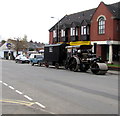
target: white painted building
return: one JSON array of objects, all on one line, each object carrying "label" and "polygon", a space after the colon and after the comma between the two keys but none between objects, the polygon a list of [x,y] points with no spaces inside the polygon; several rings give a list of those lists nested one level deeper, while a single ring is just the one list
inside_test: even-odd
[{"label": "white painted building", "polygon": [[[13,59],[15,58],[17,54],[15,50],[14,49],[15,44],[14,46],[14,44],[7,41],[7,42],[4,43],[0,48],[0,58],[7,59],[15,60]],[[7,46],[8,42],[9,43],[11,44],[11,48],[9,50]],[[22,52],[19,52],[19,54],[22,54]]]}]

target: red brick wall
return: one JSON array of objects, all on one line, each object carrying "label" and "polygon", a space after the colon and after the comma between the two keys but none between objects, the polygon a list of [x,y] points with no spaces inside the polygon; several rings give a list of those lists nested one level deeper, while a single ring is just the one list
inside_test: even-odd
[{"label": "red brick wall", "polygon": [[114,20],[114,24],[113,31],[114,29],[113,36],[114,40],[119,41],[120,41],[120,20]]},{"label": "red brick wall", "polygon": [[97,57],[102,56],[102,50],[100,45],[97,45],[96,49],[96,53]]},{"label": "red brick wall", "polygon": [[[92,18],[91,23],[90,35],[91,41],[104,41],[109,39],[110,41],[110,39],[113,40],[113,29],[114,31],[113,24],[114,24],[113,17],[111,13],[108,8],[107,8],[103,2],[102,1],[96,10]],[[101,35],[98,34],[98,23],[97,19],[100,15],[104,15],[106,18],[106,19],[105,23],[106,21],[105,26],[105,34]]]},{"label": "red brick wall", "polygon": [[70,42],[70,29],[68,29],[68,42]]},{"label": "red brick wall", "polygon": [[50,32],[49,30],[49,44],[52,44],[53,42],[53,32]]}]

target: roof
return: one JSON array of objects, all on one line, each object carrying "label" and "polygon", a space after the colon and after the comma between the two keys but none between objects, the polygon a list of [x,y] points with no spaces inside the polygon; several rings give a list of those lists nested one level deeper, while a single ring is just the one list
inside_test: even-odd
[{"label": "roof", "polygon": [[120,2],[118,2],[110,5],[106,5],[113,15],[114,16],[116,17],[114,18],[120,19]]},{"label": "roof", "polygon": [[[72,14],[68,15],[66,15],[58,22],[48,31],[53,31],[56,27],[57,29],[58,24],[59,26],[59,28],[67,28],[71,27],[71,25],[73,22],[75,26],[80,26],[82,21],[85,20],[86,20],[86,23],[87,21],[89,25],[91,19],[97,8],[93,8],[93,9],[88,10]],[[118,2],[113,4],[107,5],[105,4],[108,8],[115,18],[120,19],[120,2]]]},{"label": "roof", "polygon": [[49,45],[45,45],[45,47],[48,47],[59,46],[63,44],[47,44]]},{"label": "roof", "polygon": [[69,28],[72,23],[74,23],[74,25],[79,26],[80,26],[80,25],[83,20],[88,20],[86,21],[91,20],[91,18],[93,15],[96,9],[92,9],[88,10],[76,13],[68,15],[66,15],[58,22],[48,31],[51,31],[59,24],[60,27],[66,26],[64,27]]},{"label": "roof", "polygon": [[44,44],[42,43],[32,42],[28,42],[28,47],[31,48],[35,49],[38,48],[43,48],[44,46]]}]

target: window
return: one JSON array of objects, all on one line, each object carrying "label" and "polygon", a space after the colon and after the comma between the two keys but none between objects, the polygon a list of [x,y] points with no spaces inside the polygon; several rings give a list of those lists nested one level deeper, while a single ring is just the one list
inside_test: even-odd
[{"label": "window", "polygon": [[101,34],[105,34],[105,18],[104,17],[100,17],[98,20],[98,33]]},{"label": "window", "polygon": [[90,30],[88,25],[87,27],[87,35],[91,34],[90,33]]},{"label": "window", "polygon": [[53,47],[49,47],[49,52],[53,52]]},{"label": "window", "polygon": [[78,34],[78,28],[76,28],[76,37]]},{"label": "window", "polygon": [[61,32],[61,37],[65,37],[65,30],[62,29]]},{"label": "window", "polygon": [[87,26],[81,26],[81,35],[86,35],[87,31]]},{"label": "window", "polygon": [[57,33],[55,29],[53,32],[53,38],[57,37]]},{"label": "window", "polygon": [[75,36],[75,28],[73,28],[75,27],[71,28],[71,36]]},{"label": "window", "polygon": [[71,36],[75,36],[76,35],[77,37],[78,33],[78,29],[74,27],[72,27],[71,30]]}]

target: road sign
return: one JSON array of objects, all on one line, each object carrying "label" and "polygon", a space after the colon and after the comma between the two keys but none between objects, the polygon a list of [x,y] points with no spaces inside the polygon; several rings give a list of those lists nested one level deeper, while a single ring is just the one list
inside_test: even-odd
[{"label": "road sign", "polygon": [[12,45],[11,43],[7,43],[6,45],[8,49],[11,49]]}]

